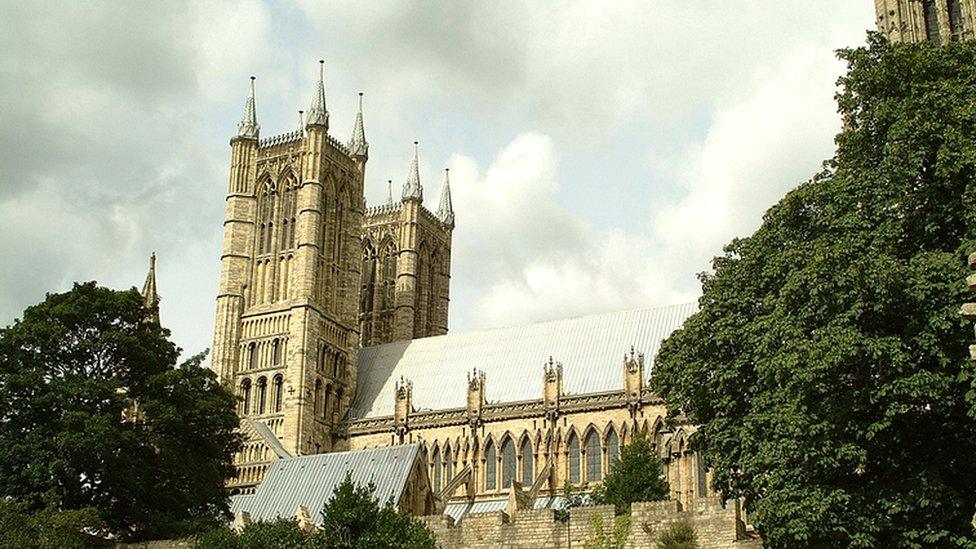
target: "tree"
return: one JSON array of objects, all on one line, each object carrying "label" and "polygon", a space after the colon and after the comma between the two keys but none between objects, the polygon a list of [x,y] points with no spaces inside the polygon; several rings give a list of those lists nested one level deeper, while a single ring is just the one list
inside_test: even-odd
[{"label": "tree", "polygon": [[966,546],[975,540],[970,520],[976,500],[976,424],[967,415],[966,395],[974,372],[966,348],[972,334],[957,317],[960,304],[967,299],[965,260],[976,233],[976,43],[954,43],[938,48],[927,45],[891,45],[872,34],[866,47],[839,52],[849,66],[836,99],[847,126],[837,138],[837,153],[820,174],[791,192],[765,214],[762,225],[752,236],[734,240],[713,263],[714,274],[703,274],[700,310],[661,345],[652,384],[673,411],[682,410],[700,426],[698,447],[715,468],[715,486],[728,497],[743,497],[769,547],[841,546],[870,547]]},{"label": "tree", "polygon": [[322,511],[322,530],[319,536],[325,547],[340,549],[357,549],[380,548],[392,549],[435,548],[435,541],[433,535],[424,525],[409,515],[400,513],[395,510],[392,501],[381,507],[373,498],[375,486],[355,486],[348,474],[345,481],[338,486]]},{"label": "tree", "polygon": [[669,485],[663,478],[661,461],[654,449],[648,441],[646,431],[640,431],[634,437],[631,443],[623,446],[615,464],[600,486],[594,490],[593,499],[598,504],[613,504],[618,515],[627,512],[633,502],[666,500],[669,495]]},{"label": "tree", "polygon": [[209,525],[228,516],[224,479],[233,473],[231,459],[239,444],[234,397],[219,386],[212,372],[200,366],[204,356],[199,354],[175,369],[179,350],[168,338],[169,332],[152,319],[136,290],[112,291],[89,281],[61,294],[49,294],[42,303],[28,308],[20,321],[0,331],[0,478],[0,496],[22,502],[30,510],[95,508],[109,531],[127,540],[178,535],[198,525]]}]

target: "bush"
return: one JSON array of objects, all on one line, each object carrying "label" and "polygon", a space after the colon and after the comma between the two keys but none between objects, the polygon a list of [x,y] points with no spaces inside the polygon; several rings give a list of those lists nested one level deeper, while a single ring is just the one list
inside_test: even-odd
[{"label": "bush", "polygon": [[595,514],[592,518],[592,523],[594,530],[594,538],[584,542],[584,549],[623,549],[626,545],[629,532],[630,520],[630,515],[624,515],[615,518],[613,531],[609,532],[604,531],[603,517]]},{"label": "bush", "polygon": [[92,536],[101,532],[104,524],[93,509],[87,509],[60,511],[48,508],[32,512],[27,504],[0,500],[0,547],[74,548],[86,547]]},{"label": "bush", "polygon": [[697,536],[694,526],[689,522],[685,521],[678,521],[670,524],[667,529],[663,530],[659,536],[657,545],[659,549],[695,549],[698,547]]}]

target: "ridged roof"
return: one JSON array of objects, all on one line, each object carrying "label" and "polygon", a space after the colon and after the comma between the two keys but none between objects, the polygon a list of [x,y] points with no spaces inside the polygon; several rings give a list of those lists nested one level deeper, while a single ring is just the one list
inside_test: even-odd
[{"label": "ridged roof", "polygon": [[466,376],[474,367],[486,374],[486,398],[489,403],[542,399],[542,364],[551,356],[564,366],[563,387],[566,395],[595,393],[623,389],[623,356],[632,346],[647,357],[649,366],[663,340],[698,309],[695,303],[684,304],[609,313],[404,341],[361,349],[358,354],[358,382],[356,394],[349,413],[351,420],[393,415],[395,383],[401,376],[413,382],[412,402],[415,409],[439,410],[464,407],[466,403]]},{"label": "ridged roof", "polygon": [[232,501],[232,509],[236,512],[242,510],[249,512],[253,521],[269,521],[279,518],[294,518],[299,505],[305,505],[313,522],[321,523],[321,512],[325,504],[331,497],[336,487],[343,482],[348,471],[354,484],[364,486],[370,483],[375,484],[374,499],[382,505],[391,499],[395,502],[399,501],[419,451],[419,444],[409,444],[357,451],[335,452],[280,459],[270,465],[263,480],[254,494]]}]

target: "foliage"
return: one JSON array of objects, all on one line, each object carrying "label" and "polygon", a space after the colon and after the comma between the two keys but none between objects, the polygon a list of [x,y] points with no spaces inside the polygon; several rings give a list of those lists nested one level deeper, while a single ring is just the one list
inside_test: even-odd
[{"label": "foliage", "polygon": [[688,521],[679,521],[669,524],[667,528],[661,531],[657,544],[658,549],[695,549],[698,547],[697,536],[694,526]]},{"label": "foliage", "polygon": [[606,532],[604,528],[603,519],[602,515],[593,515],[591,519],[594,533],[594,538],[584,542],[584,549],[623,549],[626,545],[629,532],[630,520],[630,515],[625,515],[615,517],[615,523],[612,532]]},{"label": "foliage", "polygon": [[94,509],[84,509],[63,511],[47,508],[32,511],[26,504],[0,500],[0,547],[36,547],[45,549],[86,547],[91,535],[100,533],[104,526]]},{"label": "foliage", "polygon": [[[42,303],[28,308],[20,321],[0,331],[0,478],[0,496],[22,501],[31,512],[51,507],[62,510],[96,509],[109,531],[130,540],[176,536],[227,519],[227,501],[223,481],[234,472],[230,460],[239,445],[234,397],[220,387],[211,371],[201,366],[202,354],[174,369],[180,350],[168,340],[169,332],[151,319],[137,291],[113,291],[89,281],[61,294],[49,294]],[[123,422],[123,413],[133,420]]]},{"label": "foliage", "polygon": [[587,496],[577,491],[574,491],[571,483],[568,481],[564,484],[563,493],[564,500],[561,507],[555,510],[555,519],[559,522],[565,523],[569,521],[572,508],[580,507],[588,505],[592,505],[592,500]]},{"label": "foliage", "polygon": [[372,499],[375,488],[372,484],[365,486],[355,486],[348,475],[345,481],[338,486],[322,511],[322,526],[327,546],[338,548],[369,548],[373,547],[394,548],[411,548],[434,547],[434,537],[424,525],[409,515],[397,512],[391,501],[381,507]]},{"label": "foliage", "polygon": [[375,490],[374,485],[356,486],[348,475],[338,487],[323,508],[321,529],[313,533],[302,532],[295,520],[281,520],[274,522],[258,522],[245,527],[239,535],[227,528],[223,527],[196,536],[196,546],[205,549],[296,548],[363,549],[432,549],[436,546],[434,536],[421,522],[408,515],[397,512],[391,502],[380,507],[372,496]]},{"label": "foliage", "polygon": [[592,497],[596,504],[614,504],[617,515],[627,512],[633,502],[666,500],[669,495],[669,484],[663,479],[662,464],[648,440],[646,432],[642,431],[636,434],[632,442],[622,447],[618,458],[610,473],[605,477],[603,483],[594,490]]},{"label": "foliage", "polygon": [[818,176],[791,192],[765,214],[763,225],[750,237],[733,240],[713,262],[714,274],[703,274],[700,310],[662,344],[652,382],[674,413],[681,410],[700,427],[696,444],[715,469],[715,487],[729,497],[743,497],[768,547],[852,546],[871,547],[965,546],[974,542],[970,521],[976,501],[976,426],[971,417],[973,366],[966,353],[973,332],[957,317],[960,304],[967,300],[965,257],[976,242],[976,42],[954,43],[938,48],[927,45],[891,45],[871,34],[868,46],[839,53],[850,67],[839,83],[838,106],[847,124],[837,139],[837,155]]}]

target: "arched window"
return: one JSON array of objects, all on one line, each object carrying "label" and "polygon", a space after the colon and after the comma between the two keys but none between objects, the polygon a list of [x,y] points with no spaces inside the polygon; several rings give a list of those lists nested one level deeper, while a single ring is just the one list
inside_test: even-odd
[{"label": "arched window", "polygon": [[242,408],[242,415],[246,415],[250,413],[251,395],[251,383],[250,379],[245,378],[241,384]]},{"label": "arched window", "polygon": [[435,493],[439,493],[441,489],[442,466],[441,462],[439,449],[435,448],[435,449],[432,455],[433,467],[433,488]]},{"label": "arched window", "polygon": [[249,369],[253,370],[258,368],[258,356],[256,346],[256,344],[252,342],[249,346]]},{"label": "arched window", "polygon": [[454,473],[453,454],[449,445],[445,450],[444,456],[445,464],[445,483],[449,483],[453,479]]},{"label": "arched window", "polygon": [[588,433],[585,443],[586,468],[587,482],[595,482],[602,480],[602,457],[599,436],[594,429]]},{"label": "arched window", "polygon": [[360,311],[360,319],[361,341],[363,346],[368,346],[372,344],[373,338],[374,311],[377,267],[377,254],[371,243],[367,242],[363,248],[361,272]]},{"label": "arched window", "polygon": [[317,371],[321,373],[325,371],[326,364],[328,359],[328,347],[323,344],[320,351],[318,361],[316,367]]},{"label": "arched window", "polygon": [[313,400],[313,416],[322,416],[322,383],[320,379],[316,379],[314,387]]},{"label": "arched window", "polygon": [[614,471],[619,455],[619,443],[618,438],[614,430],[611,429],[607,437],[608,472]]},{"label": "arched window", "polygon": [[502,489],[508,488],[512,485],[512,481],[516,478],[517,470],[516,451],[515,446],[510,438],[506,438],[502,445]]},{"label": "arched window", "polygon": [[941,43],[939,29],[938,12],[936,0],[922,0],[922,7],[927,41],[937,44]]},{"label": "arched window", "polygon": [[283,379],[280,374],[275,376],[273,381],[274,387],[274,409],[275,413],[281,412],[283,403]]},{"label": "arched window", "polygon": [[436,320],[437,300],[437,285],[437,264],[439,260],[438,252],[435,248],[428,261],[427,270],[427,287],[425,291],[427,298],[427,312],[425,322],[426,331],[425,335],[433,335]]},{"label": "arched window", "polygon": [[486,444],[485,455],[485,487],[486,491],[495,490],[497,481],[497,458],[495,448],[492,442],[490,441]]},{"label": "arched window", "polygon": [[339,379],[340,363],[344,361],[344,357],[340,353],[336,352],[333,356],[332,371],[332,377],[335,379]]},{"label": "arched window", "polygon": [[961,4],[961,0],[947,0],[947,6],[949,26],[952,40],[956,41],[961,40],[964,28]]},{"label": "arched window", "polygon": [[333,405],[332,415],[330,416],[332,421],[336,422],[342,419],[339,415],[341,413],[342,409],[343,396],[344,392],[342,387],[338,387],[335,391],[335,397]]},{"label": "arched window", "polygon": [[321,414],[324,421],[329,421],[330,417],[330,390],[328,386],[326,386],[323,392],[323,401]]},{"label": "arched window", "polygon": [[264,414],[266,410],[267,396],[267,381],[266,377],[261,376],[257,381],[258,391],[258,414]]},{"label": "arched window", "polygon": [[270,184],[266,179],[260,186],[264,188],[260,198],[259,211],[259,226],[257,248],[258,255],[264,254],[271,251],[270,247],[273,217],[275,193],[270,188]]},{"label": "arched window", "polygon": [[522,485],[527,488],[533,484],[533,467],[534,461],[531,443],[527,437],[523,439],[521,449],[522,471]]},{"label": "arched window", "polygon": [[426,336],[428,299],[428,286],[430,255],[426,242],[421,242],[417,256],[417,271],[416,292],[414,302],[414,338],[420,338]]},{"label": "arched window", "polygon": [[297,185],[293,176],[289,176],[283,195],[282,228],[282,232],[279,243],[279,249],[282,250],[294,248],[295,241],[296,215],[297,193]]},{"label": "arched window", "polygon": [[571,433],[567,448],[569,467],[569,480],[573,483],[580,483],[580,443],[575,433]]},{"label": "arched window", "polygon": [[382,290],[379,319],[381,326],[377,329],[381,332],[381,337],[388,340],[392,335],[392,331],[394,314],[397,254],[396,248],[393,242],[389,241],[386,245],[383,254],[381,280]]},{"label": "arched window", "polygon": [[273,365],[277,366],[281,364],[281,358],[282,352],[280,339],[273,339]]}]

